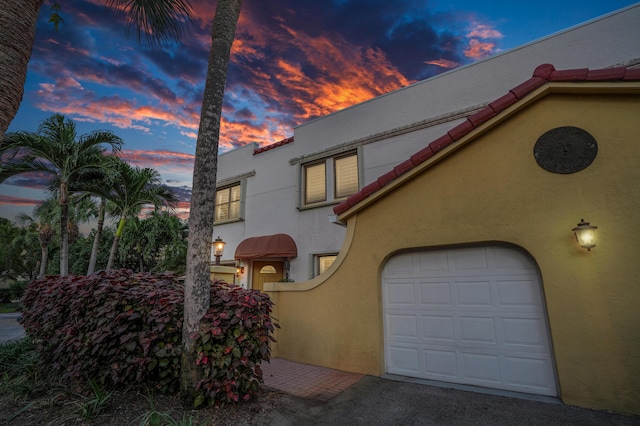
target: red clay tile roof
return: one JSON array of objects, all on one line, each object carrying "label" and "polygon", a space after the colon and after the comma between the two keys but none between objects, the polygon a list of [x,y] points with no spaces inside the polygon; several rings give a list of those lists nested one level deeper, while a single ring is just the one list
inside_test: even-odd
[{"label": "red clay tile roof", "polygon": [[492,102],[483,109],[468,117],[465,121],[434,141],[391,170],[349,197],[343,202],[334,207],[334,213],[339,215],[345,212],[400,176],[422,163],[439,151],[455,142],[485,122],[519,101],[535,90],[549,82],[583,82],[606,81],[640,81],[640,68],[629,68],[621,67],[591,70],[587,69],[556,70],[552,64],[544,64],[537,67],[534,72],[532,78],[511,89],[508,93]]},{"label": "red clay tile roof", "polygon": [[293,142],[294,141],[294,137],[290,137],[282,140],[278,142],[255,149],[253,154],[256,155],[266,151],[272,150],[273,149]]}]

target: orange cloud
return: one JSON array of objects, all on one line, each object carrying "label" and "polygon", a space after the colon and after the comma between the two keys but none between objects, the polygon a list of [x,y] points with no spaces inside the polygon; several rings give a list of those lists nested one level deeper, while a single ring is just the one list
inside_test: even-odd
[{"label": "orange cloud", "polygon": [[472,58],[477,60],[485,58],[489,56],[494,52],[495,48],[495,43],[487,42],[482,42],[476,39],[470,39],[468,47],[464,51],[464,55],[467,57]]},{"label": "orange cloud", "polygon": [[451,69],[459,66],[460,64],[454,61],[449,60],[441,58],[436,60],[427,61],[423,62],[426,64],[433,65],[443,68]]}]

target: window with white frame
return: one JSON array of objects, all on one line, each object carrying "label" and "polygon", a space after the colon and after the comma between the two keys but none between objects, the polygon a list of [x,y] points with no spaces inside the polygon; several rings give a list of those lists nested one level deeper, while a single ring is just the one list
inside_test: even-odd
[{"label": "window with white frame", "polygon": [[359,190],[359,178],[358,157],[356,152],[351,152],[337,156],[330,157],[303,165],[303,196],[302,200],[304,206],[311,206],[328,202],[343,199],[355,193]]},{"label": "window with white frame", "polygon": [[214,222],[222,222],[240,219],[241,195],[241,183],[237,183],[232,185],[216,189],[216,194],[215,215]]}]

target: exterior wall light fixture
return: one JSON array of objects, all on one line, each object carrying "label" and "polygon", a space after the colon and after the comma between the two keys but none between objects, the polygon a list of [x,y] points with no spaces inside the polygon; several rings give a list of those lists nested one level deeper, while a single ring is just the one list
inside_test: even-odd
[{"label": "exterior wall light fixture", "polygon": [[236,269],[236,276],[239,277],[243,274],[244,274],[245,268],[244,266],[237,266]]},{"label": "exterior wall light fixture", "polygon": [[577,241],[579,245],[589,251],[596,246],[596,242],[595,231],[597,227],[592,225],[591,226],[589,222],[585,222],[583,218],[577,226],[572,229],[575,235]]},{"label": "exterior wall light fixture", "polygon": [[226,243],[218,236],[213,242],[212,244],[215,258],[216,258],[215,263],[215,265],[220,265],[220,259],[223,253],[224,247]]}]

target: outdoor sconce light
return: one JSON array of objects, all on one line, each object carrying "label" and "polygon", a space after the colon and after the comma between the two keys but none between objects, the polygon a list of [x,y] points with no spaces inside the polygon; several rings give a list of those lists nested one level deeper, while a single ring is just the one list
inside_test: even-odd
[{"label": "outdoor sconce light", "polygon": [[236,276],[239,277],[243,274],[244,274],[245,268],[244,266],[238,266],[236,269]]},{"label": "outdoor sconce light", "polygon": [[224,247],[226,243],[218,236],[212,243],[215,257],[216,258],[215,265],[220,265],[220,259],[223,253]]},{"label": "outdoor sconce light", "polygon": [[589,251],[596,246],[595,239],[595,231],[597,228],[596,226],[592,226],[589,222],[585,222],[583,218],[577,226],[572,229],[576,237],[578,244]]}]

